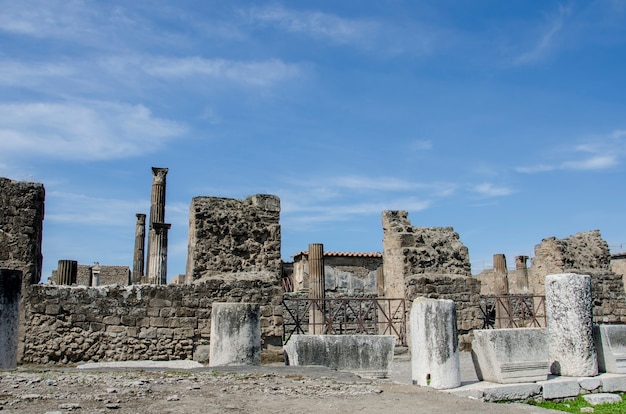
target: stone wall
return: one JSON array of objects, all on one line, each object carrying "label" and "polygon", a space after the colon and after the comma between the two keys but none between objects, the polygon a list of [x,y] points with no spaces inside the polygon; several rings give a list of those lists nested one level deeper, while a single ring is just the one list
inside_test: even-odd
[{"label": "stone wall", "polygon": [[256,273],[226,274],[184,285],[145,285],[88,287],[82,286],[77,287],[41,285],[31,286],[24,297],[22,305],[26,316],[22,363],[45,364],[69,364],[88,361],[138,360],[172,360],[192,358],[203,361],[207,360],[210,341],[210,325],[211,307],[214,302],[248,302],[261,304],[262,324],[262,336],[265,346],[281,344],[282,328],[282,290],[275,273]]},{"label": "stone wall", "polygon": [[622,275],[613,272],[610,265],[611,259],[608,244],[602,238],[599,230],[581,232],[563,239],[557,239],[553,237],[545,239],[535,247],[535,257],[529,270],[529,288],[536,294],[545,294],[545,277],[550,274],[569,273],[587,274],[591,276],[592,284],[592,293],[594,301],[594,318],[596,323],[626,323],[626,297]]},{"label": "stone wall", "polygon": [[44,212],[44,204],[45,192],[43,184],[16,181],[0,177],[0,268],[19,270],[23,272],[23,286],[39,283],[41,277],[42,259],[41,249]]},{"label": "stone wall", "polygon": [[610,267],[611,271],[617,274],[622,276],[623,283],[626,290],[626,253],[619,253],[621,254],[616,254],[611,257]]},{"label": "stone wall", "polygon": [[187,263],[186,282],[188,283],[208,275],[222,272],[267,271],[279,273],[281,268],[281,234],[279,221],[280,215],[280,199],[272,195],[255,195],[243,200],[213,197],[193,197],[190,208],[189,247]]},{"label": "stone wall", "polygon": [[[99,281],[99,286],[115,284],[125,286],[130,284],[131,273],[129,266],[112,266],[105,265],[100,266]],[[93,265],[85,265],[79,264],[77,267],[77,280],[76,285],[88,286],[92,286]],[[51,277],[55,284],[59,284],[57,276],[57,270],[53,270]]]},{"label": "stone wall", "polygon": [[405,297],[408,309],[413,300],[420,296],[437,299],[450,299],[455,301],[457,308],[457,323],[461,348],[467,347],[471,341],[470,330],[482,327],[479,307],[480,281],[472,276],[468,248],[461,243],[459,235],[450,227],[425,228],[412,226],[405,211],[384,211],[382,215],[384,236],[383,241],[384,293],[386,297]]}]

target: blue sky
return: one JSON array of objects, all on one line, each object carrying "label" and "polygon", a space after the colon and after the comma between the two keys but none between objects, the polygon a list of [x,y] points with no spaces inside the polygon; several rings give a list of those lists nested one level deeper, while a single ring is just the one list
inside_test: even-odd
[{"label": "blue sky", "polygon": [[132,266],[136,212],[149,213],[152,166],[168,167],[166,221],[171,223],[168,276],[184,273],[187,253],[188,209],[192,196],[244,197],[261,192],[281,197],[282,255],[285,260],[311,243],[324,243],[326,251],[382,251],[381,212],[386,209],[406,209],[414,226],[453,226],[469,249],[474,274],[491,265],[493,253],[506,253],[510,267],[516,254],[533,255],[534,246],[547,236],[566,237],[581,231],[599,229],[614,253],[626,248],[626,195],[624,183],[626,156],[626,1],[383,1],[250,2],[240,1],[8,1],[0,2],[0,176],[44,183],[47,192],[43,252],[45,281],[59,259]]}]

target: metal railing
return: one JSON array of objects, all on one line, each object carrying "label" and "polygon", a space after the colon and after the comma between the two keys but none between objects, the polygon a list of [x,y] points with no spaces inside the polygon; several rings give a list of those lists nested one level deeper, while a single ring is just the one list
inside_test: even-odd
[{"label": "metal railing", "polygon": [[317,333],[329,335],[352,335],[356,334],[375,335],[392,335],[396,337],[396,346],[406,346],[406,311],[404,299],[368,298],[332,298],[320,299],[298,298],[284,298],[282,303],[284,311],[283,318],[283,343],[287,343],[291,335]]},{"label": "metal railing", "polygon": [[483,318],[483,329],[511,328],[534,327],[546,327],[545,296],[537,295],[485,295],[480,297],[479,307]]}]

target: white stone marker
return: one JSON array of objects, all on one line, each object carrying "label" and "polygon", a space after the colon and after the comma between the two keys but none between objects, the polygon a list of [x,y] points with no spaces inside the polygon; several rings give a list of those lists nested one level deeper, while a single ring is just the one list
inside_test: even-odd
[{"label": "white stone marker", "polygon": [[563,274],[547,275],[545,285],[546,299],[545,297],[551,372],[556,375],[569,376],[594,376],[598,374],[597,355],[593,340],[593,307],[590,276],[571,273]]},{"label": "white stone marker", "polygon": [[460,373],[458,339],[456,320],[456,304],[451,300],[418,298],[413,301],[410,317],[410,325],[412,364],[412,383],[422,386],[427,386],[437,389],[446,389],[460,387]]},{"label": "white stone marker", "polygon": [[0,369],[15,369],[17,365],[18,332],[19,322],[19,305],[21,297],[22,271],[16,270],[0,269]]},{"label": "white stone marker", "polygon": [[211,366],[260,365],[261,341],[260,312],[260,305],[249,303],[212,303],[209,367]]}]

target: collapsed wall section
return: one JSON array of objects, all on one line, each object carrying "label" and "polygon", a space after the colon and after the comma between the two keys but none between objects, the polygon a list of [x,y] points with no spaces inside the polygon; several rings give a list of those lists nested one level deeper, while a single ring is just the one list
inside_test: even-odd
[{"label": "collapsed wall section", "polygon": [[25,316],[22,363],[62,365],[88,361],[159,360],[196,359],[205,362],[211,338],[210,328],[212,304],[216,302],[242,302],[259,303],[261,307],[262,339],[266,345],[279,343],[282,335],[282,288],[277,282],[277,275],[268,273],[245,273],[234,275],[225,275],[189,285],[157,285],[105,286],[101,287],[32,285],[22,302]]},{"label": "collapsed wall section", "polygon": [[408,211],[383,211],[382,218],[384,235],[383,244],[384,295],[389,298],[405,298],[411,304],[416,297],[425,297],[435,299],[450,299],[455,302],[457,309],[457,322],[460,344],[462,348],[471,341],[469,334],[471,330],[481,327],[480,311],[478,306],[480,297],[480,281],[472,277],[468,248],[462,244],[459,236],[452,227],[441,227],[429,228],[412,226],[408,218]]},{"label": "collapsed wall section", "polygon": [[41,277],[42,259],[41,251],[45,192],[43,184],[16,181],[0,177],[0,268],[19,270],[23,272],[22,291],[29,285],[39,283]]},{"label": "collapsed wall section", "polygon": [[535,248],[535,257],[529,270],[529,289],[536,294],[545,294],[545,276],[552,274],[571,273],[586,274],[591,276],[594,311],[594,319],[596,323],[626,323],[626,298],[622,276],[613,272],[610,267],[611,257],[608,245],[602,238],[599,230],[581,232],[563,239],[552,237],[544,239]]},{"label": "collapsed wall section", "polygon": [[281,234],[279,221],[280,217],[280,200],[276,196],[258,194],[242,200],[214,197],[196,197],[192,199],[190,210],[189,245],[186,276],[187,283],[215,273],[257,271],[281,272]]}]

